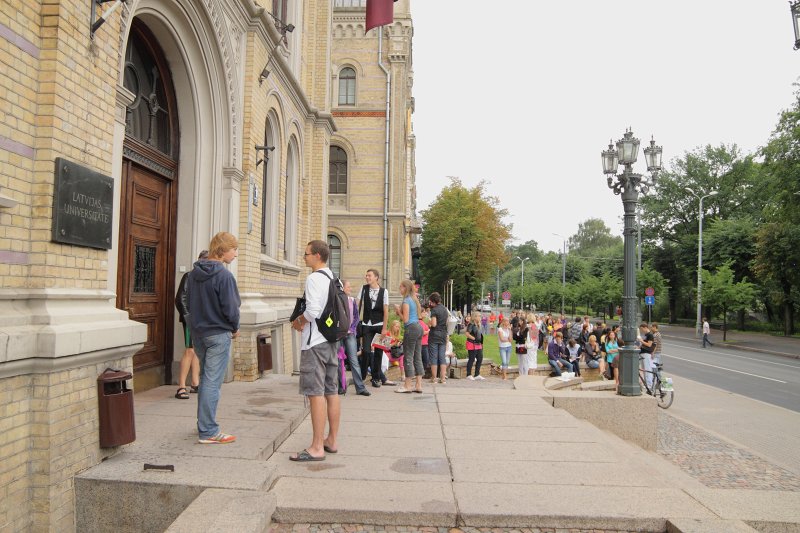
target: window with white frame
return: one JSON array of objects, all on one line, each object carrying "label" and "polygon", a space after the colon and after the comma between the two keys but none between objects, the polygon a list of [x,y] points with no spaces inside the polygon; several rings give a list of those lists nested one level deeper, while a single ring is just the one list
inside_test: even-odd
[{"label": "window with white frame", "polygon": [[330,251],[329,259],[327,265],[337,277],[341,277],[342,257],[342,253],[341,240],[336,235],[330,234],[328,236],[328,243]]},{"label": "window with white frame", "polygon": [[294,261],[296,252],[296,240],[298,220],[297,213],[298,168],[299,160],[296,140],[294,136],[290,140],[287,152],[287,157],[285,181],[284,230],[284,240],[283,253],[284,259],[291,262]]},{"label": "window with white frame", "polygon": [[329,157],[329,194],[347,194],[347,180],[348,166],[347,153],[340,147],[331,145]]},{"label": "window with white frame", "polygon": [[355,105],[356,83],[356,74],[354,69],[350,67],[344,67],[339,74],[339,105]]}]

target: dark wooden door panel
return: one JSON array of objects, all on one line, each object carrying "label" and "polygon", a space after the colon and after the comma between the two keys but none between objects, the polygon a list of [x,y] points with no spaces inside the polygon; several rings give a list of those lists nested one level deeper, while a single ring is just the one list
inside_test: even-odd
[{"label": "dark wooden door panel", "polygon": [[134,371],[166,364],[169,358],[171,341],[169,337],[172,314],[172,284],[170,280],[170,244],[172,232],[171,208],[173,182],[127,160],[124,166],[123,179],[125,195],[122,200],[121,243],[118,289],[118,303],[121,308],[127,310],[131,319],[148,325],[148,335],[144,346],[134,357]]}]

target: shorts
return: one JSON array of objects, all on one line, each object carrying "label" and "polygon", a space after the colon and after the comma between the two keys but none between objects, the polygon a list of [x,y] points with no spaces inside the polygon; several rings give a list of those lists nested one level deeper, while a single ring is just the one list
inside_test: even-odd
[{"label": "shorts", "polygon": [[301,351],[300,366],[299,393],[305,396],[326,396],[338,394],[338,361],[335,342],[324,342]]},{"label": "shorts", "polygon": [[182,324],[184,330],[184,334],[185,348],[193,348],[193,345],[191,335],[190,327],[186,324]]},{"label": "shorts", "polygon": [[447,365],[446,349],[446,345],[443,343],[432,343],[428,345],[429,353],[429,362],[431,366],[442,365]]}]

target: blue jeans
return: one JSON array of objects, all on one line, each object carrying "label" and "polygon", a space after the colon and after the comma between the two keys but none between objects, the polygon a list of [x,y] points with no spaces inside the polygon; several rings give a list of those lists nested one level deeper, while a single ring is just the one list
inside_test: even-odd
[{"label": "blue jeans", "polygon": [[365,391],[365,386],[362,379],[361,370],[357,355],[357,341],[355,335],[347,335],[342,341],[352,372],[353,382],[357,392]]},{"label": "blue jeans", "polygon": [[508,346],[506,347],[499,347],[499,351],[501,359],[501,368],[508,369],[509,365],[510,358],[512,346]]},{"label": "blue jeans", "polygon": [[446,345],[443,343],[431,343],[428,345],[429,353],[429,361],[431,366],[438,366],[447,365],[446,350]]},{"label": "blue jeans", "polygon": [[231,341],[232,337],[230,332],[204,337],[192,336],[200,368],[200,380],[198,396],[197,427],[200,438],[208,438],[217,435],[220,430],[215,418],[220,395],[220,391],[226,371],[230,354]]},{"label": "blue jeans", "polygon": [[571,373],[573,370],[572,364],[562,358],[557,359],[548,359],[548,362],[553,369],[554,373],[558,376],[561,376],[561,370],[558,364],[559,362],[563,364],[566,371]]}]

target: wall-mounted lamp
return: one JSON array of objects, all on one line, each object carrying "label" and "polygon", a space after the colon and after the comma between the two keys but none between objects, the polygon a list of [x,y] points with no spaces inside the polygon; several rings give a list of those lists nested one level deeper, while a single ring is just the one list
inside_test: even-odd
[{"label": "wall-mounted lamp", "polygon": [[[93,40],[95,32],[99,29],[121,4],[127,0],[90,0],[91,4],[90,27],[90,36]],[[110,1],[115,1],[114,5],[104,14],[95,20],[97,13],[97,6],[108,2]]]},{"label": "wall-mounted lamp", "polygon": [[296,28],[292,23],[287,24],[282,20],[277,17],[269,11],[265,11],[275,22],[278,29],[283,33],[287,32],[291,33]]},{"label": "wall-mounted lamp", "polygon": [[267,67],[266,65],[262,70],[260,74],[258,79],[260,87],[263,83],[265,79],[266,80],[270,74],[270,72]]},{"label": "wall-mounted lamp", "polygon": [[268,161],[269,156],[267,155],[276,148],[274,146],[260,145],[254,145],[257,153],[257,158],[258,158],[258,151],[264,151],[264,157],[256,160],[256,169],[263,162]]}]

